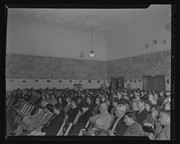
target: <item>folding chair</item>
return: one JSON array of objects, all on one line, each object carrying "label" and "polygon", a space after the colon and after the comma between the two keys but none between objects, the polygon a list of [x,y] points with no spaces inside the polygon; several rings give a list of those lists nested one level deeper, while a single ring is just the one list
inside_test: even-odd
[{"label": "folding chair", "polygon": [[29,104],[29,105],[24,114],[25,116],[28,115],[29,111],[30,111],[33,105]]},{"label": "folding chair", "polygon": [[15,122],[19,122],[24,116],[26,116],[31,107],[31,106],[28,102],[27,105],[23,110],[21,113],[21,111],[17,112],[16,110],[17,114],[17,117],[15,118]]},{"label": "folding chair", "polygon": [[89,120],[88,120],[85,126],[85,128],[81,129],[78,135],[78,136],[82,136],[83,135],[82,132],[87,129],[87,128],[89,124]]},{"label": "folding chair", "polygon": [[63,134],[63,129],[66,123],[65,124],[66,120],[65,119],[59,130],[57,134],[57,136],[62,136]]},{"label": "folding chair", "polygon": [[23,98],[21,102],[22,102],[22,103],[19,108],[21,110],[25,103],[25,100]]},{"label": "folding chair", "polygon": [[64,135],[65,136],[67,136],[69,132],[73,125],[73,123],[70,123]]},{"label": "folding chair", "polygon": [[27,101],[21,111],[23,114],[27,108],[28,108],[29,104]]},{"label": "folding chair", "polygon": [[80,115],[81,115],[81,111],[79,111],[76,116],[73,122],[74,123],[70,123],[64,135],[65,136],[67,136],[68,135],[70,130],[71,130],[72,126],[76,124],[79,119]]},{"label": "folding chair", "polygon": [[14,101],[14,100],[13,98],[8,106],[6,111],[10,111],[9,110],[12,105]]},{"label": "folding chair", "polygon": [[32,106],[28,113],[27,112],[27,116],[29,116],[34,108],[36,106]]},{"label": "folding chair", "polygon": [[33,105],[29,105],[27,109],[23,115],[20,115],[19,119],[15,122],[19,122],[23,117],[28,116],[29,116],[30,113],[34,107]]},{"label": "folding chair", "polygon": [[79,111],[75,119],[74,120],[73,124],[75,125],[79,119],[79,118],[81,115],[81,111]]},{"label": "folding chair", "polygon": [[78,136],[82,136],[83,134],[82,133],[85,129],[85,131],[89,131],[93,126],[90,122],[89,120],[88,120],[84,128],[82,129],[81,130],[78,135]]},{"label": "folding chair", "polygon": [[19,99],[17,103],[12,106],[12,118],[16,119],[17,115],[15,107],[20,103],[21,99]]}]

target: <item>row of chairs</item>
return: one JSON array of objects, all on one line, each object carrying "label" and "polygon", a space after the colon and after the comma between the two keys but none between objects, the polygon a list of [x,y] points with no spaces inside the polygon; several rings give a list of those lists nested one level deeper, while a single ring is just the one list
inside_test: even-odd
[{"label": "row of chairs", "polygon": [[[69,133],[72,127],[72,126],[76,124],[81,114],[81,112],[79,111],[74,120],[72,123],[68,122],[68,120],[64,119],[63,123],[60,128],[57,134],[55,135],[58,136],[68,136]],[[40,129],[37,129],[33,131],[28,135],[43,136],[47,133],[43,132],[42,134],[39,130]]]},{"label": "row of chairs", "polygon": [[[31,104],[23,99],[19,99],[17,103],[13,105],[13,102],[14,100],[11,101],[10,105],[9,105],[7,110],[11,110],[12,115],[13,119],[14,117],[15,123],[19,123],[22,119],[23,117],[31,115],[31,113],[35,106]],[[56,136],[67,136],[69,133],[72,127],[72,126],[76,124],[81,114],[81,112],[79,111],[74,120],[73,123],[71,123],[66,120],[65,119],[59,130]],[[89,121],[88,121],[85,127],[86,128],[88,127],[89,123]],[[39,109],[37,109],[35,113],[35,114],[38,113]],[[84,129],[82,129],[79,134],[80,135],[82,135],[82,130]],[[29,135],[34,135],[32,134],[36,132],[34,131]],[[17,107],[18,105],[18,109]]]},{"label": "row of chairs", "polygon": [[[11,110],[12,112],[12,117],[14,118],[15,122],[15,123],[19,123],[22,119],[23,117],[28,116],[30,115],[32,111],[32,110],[36,107],[23,99],[19,99],[17,103],[13,106]],[[37,109],[35,113],[37,113],[39,109]],[[16,107],[17,105],[18,107],[18,108]]]}]

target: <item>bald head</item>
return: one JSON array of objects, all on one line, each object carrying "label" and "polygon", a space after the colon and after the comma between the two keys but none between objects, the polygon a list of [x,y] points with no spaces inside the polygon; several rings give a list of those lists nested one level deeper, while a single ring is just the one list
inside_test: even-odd
[{"label": "bald head", "polygon": [[101,103],[100,106],[99,111],[100,109],[100,113],[103,113],[107,111],[108,109],[108,104],[106,103]]}]

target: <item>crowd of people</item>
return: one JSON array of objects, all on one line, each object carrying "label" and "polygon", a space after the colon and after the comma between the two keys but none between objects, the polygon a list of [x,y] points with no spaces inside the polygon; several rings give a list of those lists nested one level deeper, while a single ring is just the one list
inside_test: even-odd
[{"label": "crowd of people", "polygon": [[87,136],[145,136],[152,140],[170,140],[171,100],[171,92],[162,90],[160,92],[126,88],[116,90],[107,88],[91,89],[85,89],[77,91],[73,89],[55,89],[57,88],[49,89],[50,88],[42,89],[27,88],[25,89],[19,89],[12,91],[7,101],[6,105],[10,107],[9,110],[20,110],[22,105],[18,100],[22,99],[34,106],[34,107],[29,115],[23,116],[14,132],[14,135],[31,135],[36,131],[39,135],[52,136],[61,135],[60,130],[63,124],[73,124],[67,135],[72,136],[84,135]]}]

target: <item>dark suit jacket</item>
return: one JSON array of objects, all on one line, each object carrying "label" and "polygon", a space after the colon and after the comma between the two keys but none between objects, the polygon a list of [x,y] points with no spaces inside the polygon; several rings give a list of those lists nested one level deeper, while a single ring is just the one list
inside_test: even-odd
[{"label": "dark suit jacket", "polygon": [[73,109],[71,107],[70,109],[67,113],[68,117],[68,122],[73,123],[73,122],[77,115],[79,111],[79,108],[77,107]]},{"label": "dark suit jacket", "polygon": [[143,122],[146,118],[149,113],[145,108],[144,110],[139,113],[139,111],[136,111],[136,116],[137,120],[136,121],[140,124],[142,125],[140,126],[143,126]]},{"label": "dark suit jacket", "polygon": [[124,121],[125,116],[123,116],[119,121],[116,126],[114,135],[117,136],[123,136],[127,128],[127,127]]},{"label": "dark suit jacket", "polygon": [[64,114],[61,114],[61,113],[57,115],[49,122],[49,126],[48,124],[47,126],[42,128],[41,131],[42,132],[46,132],[46,135],[55,136],[56,136],[56,135],[58,132],[60,128],[63,123],[64,119]]},{"label": "dark suit jacket", "polygon": [[89,119],[92,115],[92,111],[94,110],[94,105],[92,102],[89,106],[89,108],[84,114],[80,116],[78,122],[76,123],[81,123],[86,124]]},{"label": "dark suit jacket", "polygon": [[141,125],[139,123],[135,122],[133,124],[129,126],[124,134],[124,136],[143,136],[144,134],[144,132]]}]

